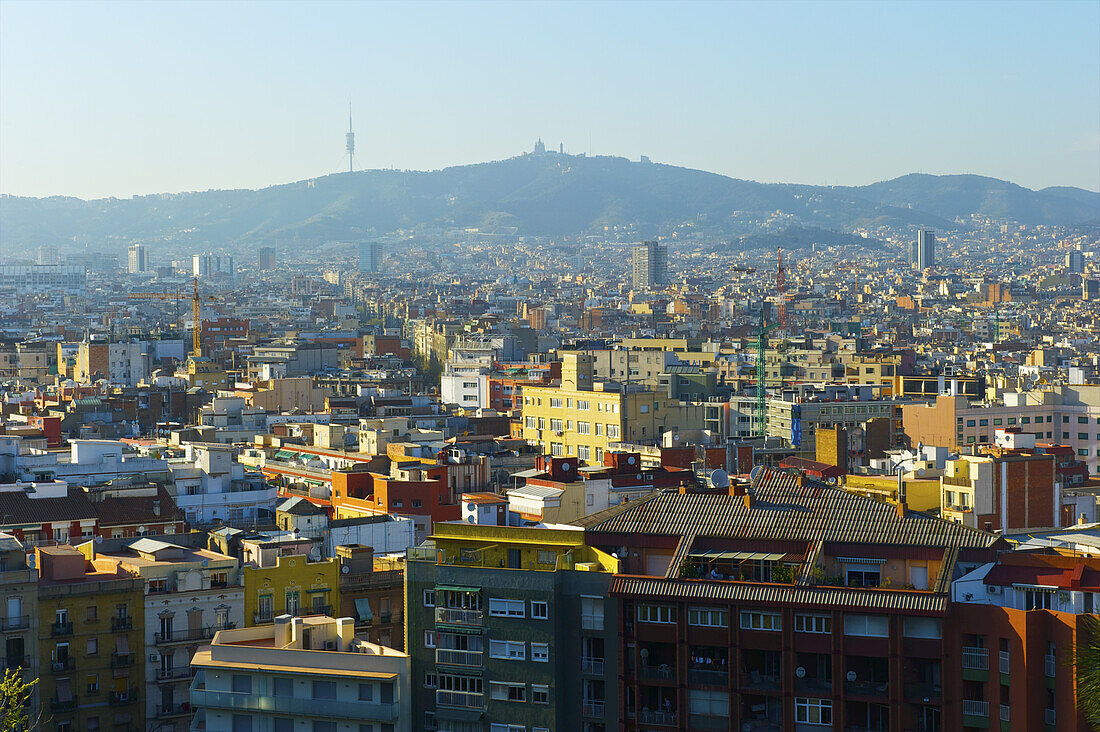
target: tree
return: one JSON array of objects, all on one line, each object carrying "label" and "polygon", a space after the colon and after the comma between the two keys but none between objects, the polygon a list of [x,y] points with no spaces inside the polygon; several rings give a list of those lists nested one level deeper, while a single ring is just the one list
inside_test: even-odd
[{"label": "tree", "polygon": [[1100,730],[1100,616],[1082,613],[1078,618],[1076,657],[1075,661],[1078,675],[1078,684],[1077,693],[1079,706],[1089,724],[1095,729]]},{"label": "tree", "polygon": [[27,683],[23,681],[20,670],[7,668],[0,682],[0,732],[13,732],[31,729],[30,720],[27,713],[26,703],[39,679]]}]

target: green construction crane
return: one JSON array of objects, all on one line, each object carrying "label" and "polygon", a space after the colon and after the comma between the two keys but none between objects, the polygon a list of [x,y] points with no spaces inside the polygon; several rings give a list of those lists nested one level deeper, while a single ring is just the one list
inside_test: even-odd
[{"label": "green construction crane", "polygon": [[766,326],[763,308],[761,309],[760,320],[760,325],[757,332],[756,346],[757,356],[756,372],[757,380],[757,403],[756,407],[757,425],[757,435],[762,437],[766,435],[766,376],[765,353],[767,342],[767,333],[781,325],[776,323]]}]

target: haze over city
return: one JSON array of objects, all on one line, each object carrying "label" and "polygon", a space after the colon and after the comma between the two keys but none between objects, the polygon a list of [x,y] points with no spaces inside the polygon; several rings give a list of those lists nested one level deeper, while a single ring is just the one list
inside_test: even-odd
[{"label": "haze over city", "polygon": [[990,3],[667,3],[611,3],[38,3],[7,0],[0,5],[0,192],[14,195],[95,197],[273,185],[341,171],[348,102],[353,103],[360,167],[428,169],[507,158],[539,136],[567,151],[638,157],[764,182],[861,185],[913,172],[983,174],[1037,188],[1062,184],[1100,191],[1100,5],[1094,2]]}]

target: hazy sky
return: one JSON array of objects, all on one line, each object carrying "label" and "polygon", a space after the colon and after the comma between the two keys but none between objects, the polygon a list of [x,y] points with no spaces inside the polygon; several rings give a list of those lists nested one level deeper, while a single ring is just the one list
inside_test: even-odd
[{"label": "hazy sky", "polygon": [[1075,185],[1100,191],[1100,2],[712,3],[364,3],[68,2],[0,0],[0,192],[24,195],[127,196],[136,193],[266,186],[346,169],[343,152],[348,100],[354,104],[359,167],[435,168],[507,157],[531,148],[537,136],[568,151],[639,157],[763,181],[863,184],[912,172],[986,174],[1033,187]]}]

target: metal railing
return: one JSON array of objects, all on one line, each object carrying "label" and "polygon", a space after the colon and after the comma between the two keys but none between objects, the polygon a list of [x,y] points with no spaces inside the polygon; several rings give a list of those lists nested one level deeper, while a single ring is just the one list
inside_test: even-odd
[{"label": "metal railing", "polygon": [[484,697],[483,693],[462,692],[443,690],[437,690],[436,695],[436,702],[437,706],[442,706],[472,709],[480,709],[484,708]]},{"label": "metal railing", "polygon": [[1001,704],[999,707],[1000,716],[1000,720],[1004,722],[1010,722],[1010,705]]},{"label": "metal railing", "polygon": [[676,677],[676,670],[671,664],[665,664],[651,665],[643,663],[639,667],[638,677],[644,679],[662,681],[673,681]]},{"label": "metal railing", "polygon": [[126,653],[115,652],[111,654],[110,665],[113,669],[130,667],[134,665],[134,653],[130,652]]},{"label": "metal railing", "polygon": [[481,625],[483,622],[483,612],[479,610],[475,610],[455,608],[436,607],[435,612],[435,619],[436,623],[452,624],[459,625]]},{"label": "metal railing", "polygon": [[1054,654],[1045,654],[1044,661],[1045,659],[1045,675],[1052,678],[1056,676],[1056,660]]},{"label": "metal railing", "polygon": [[0,632],[7,632],[27,629],[30,625],[30,615],[23,615],[21,616],[14,616],[0,617]]},{"label": "metal railing", "polygon": [[593,658],[582,658],[582,673],[602,676],[604,674],[605,662],[603,659]]},{"label": "metal railing", "polygon": [[317,717],[375,720],[390,722],[397,720],[398,704],[357,701],[318,700],[302,698],[254,695],[250,693],[197,689],[191,688],[190,700],[192,707],[214,708]]},{"label": "metal railing", "polygon": [[51,624],[51,636],[55,637],[71,635],[73,634],[73,624],[70,620],[63,622],[55,622]]},{"label": "metal railing", "polygon": [[112,632],[125,631],[132,630],[133,626],[133,616],[127,616],[123,617],[117,616],[113,616],[111,622],[111,628]]},{"label": "metal railing", "polygon": [[1002,674],[1010,674],[1010,655],[1008,651],[999,651],[999,672]]},{"label": "metal railing", "polygon": [[130,689],[125,691],[111,691],[108,698],[109,705],[114,706],[130,704],[138,701],[138,695],[134,689]]},{"label": "metal railing", "polygon": [[968,716],[985,717],[989,717],[989,702],[976,700],[963,700],[962,705],[963,714]]},{"label": "metal railing", "polygon": [[582,715],[588,717],[603,718],[605,713],[606,703],[602,700],[584,700],[582,703]]},{"label": "metal railing", "polygon": [[51,700],[50,705],[51,711],[58,712],[67,711],[75,709],[78,703],[78,697],[74,695],[69,701],[61,701],[56,697]]},{"label": "metal railing", "polygon": [[639,719],[642,723],[675,726],[678,722],[678,713],[675,711],[651,711],[643,710],[639,712]]},{"label": "metal railing", "polygon": [[156,709],[156,718],[163,719],[185,715],[189,715],[191,711],[190,704],[186,702],[169,705],[158,705]]},{"label": "metal railing", "polygon": [[31,659],[30,655],[17,656],[11,655],[13,656],[6,656],[3,660],[3,668],[8,669],[15,669],[20,668],[26,670],[30,669]]},{"label": "metal railing", "polygon": [[157,669],[156,674],[156,678],[157,682],[166,681],[182,680],[191,678],[194,674],[190,666],[183,666],[183,667],[168,669]]},{"label": "metal railing", "polygon": [[483,665],[484,651],[475,651],[451,649],[436,649],[436,663],[440,664],[461,666],[480,667]]},{"label": "metal railing", "polygon": [[687,672],[689,684],[702,685],[727,686],[729,678],[728,672],[709,669],[697,669],[689,668]]},{"label": "metal railing", "polygon": [[988,670],[989,666],[989,653],[988,649],[977,647],[962,647],[962,665],[964,669],[984,670]]},{"label": "metal railing", "polygon": [[54,674],[75,671],[75,660],[72,656],[64,659],[51,661],[49,671]]}]

